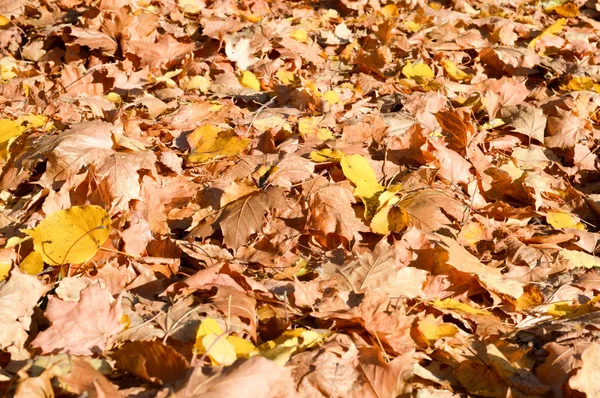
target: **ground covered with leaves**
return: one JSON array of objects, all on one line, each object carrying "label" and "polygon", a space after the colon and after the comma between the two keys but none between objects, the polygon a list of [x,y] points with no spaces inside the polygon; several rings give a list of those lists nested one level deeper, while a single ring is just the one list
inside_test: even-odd
[{"label": "ground covered with leaves", "polygon": [[487,397],[600,396],[600,332],[600,260],[596,256],[600,207],[600,119],[600,3],[592,1],[362,0],[302,1],[164,0],[1,0],[0,5],[0,168],[0,392],[21,397],[81,396],[98,397],[398,397],[483,396]]}]

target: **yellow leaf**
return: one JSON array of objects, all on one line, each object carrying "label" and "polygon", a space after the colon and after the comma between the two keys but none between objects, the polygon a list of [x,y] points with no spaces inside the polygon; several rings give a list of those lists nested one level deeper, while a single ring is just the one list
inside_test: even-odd
[{"label": "yellow leaf", "polygon": [[435,76],[431,68],[427,65],[423,63],[418,63],[413,65],[409,60],[402,70],[402,74],[407,78],[412,79],[416,78],[427,79],[433,79]]},{"label": "yellow leaf", "polygon": [[414,33],[420,30],[424,25],[413,21],[408,21],[406,24],[407,28],[410,32]]},{"label": "yellow leaf", "polygon": [[319,126],[318,126],[322,118],[318,117],[313,117],[305,116],[298,119],[298,131],[304,138],[311,137],[318,137],[320,132]]},{"label": "yellow leaf", "polygon": [[0,28],[3,28],[10,24],[10,19],[9,19],[2,15],[0,15]]},{"label": "yellow leaf", "polygon": [[323,95],[323,100],[324,100],[330,105],[337,104],[341,102],[339,95],[336,91],[330,90]]},{"label": "yellow leaf", "polygon": [[460,81],[464,80],[468,80],[472,77],[471,76],[458,68],[457,65],[448,59],[443,59],[442,61],[442,65],[447,73],[454,79]]},{"label": "yellow leaf", "polygon": [[104,96],[107,100],[114,104],[118,104],[122,103],[122,97],[118,94],[114,92],[110,92]]},{"label": "yellow leaf", "polygon": [[111,220],[107,212],[99,206],[91,205],[87,206],[75,206],[65,210],[55,211],[33,229],[22,231],[33,238],[34,250],[42,256],[45,263],[52,265],[61,265],[66,263],[81,264],[92,258],[109,236]]},{"label": "yellow leaf", "polygon": [[0,263],[0,282],[6,279],[10,273],[11,267],[12,269],[12,264],[6,263]]},{"label": "yellow leaf", "polygon": [[385,235],[391,232],[399,232],[405,229],[409,224],[410,219],[407,212],[397,206],[392,205],[388,205],[379,210],[372,219],[370,224],[371,230],[375,233]]},{"label": "yellow leaf", "polygon": [[16,59],[12,57],[4,57],[0,59],[0,80],[7,81],[17,76],[15,72],[18,67]]},{"label": "yellow leaf", "polygon": [[296,83],[298,80],[296,76],[293,72],[285,70],[286,69],[279,69],[277,72],[277,77],[282,83],[286,85]]},{"label": "yellow leaf", "polygon": [[572,228],[581,230],[585,230],[585,226],[577,219],[570,214],[565,212],[552,210],[546,214],[546,220],[551,226],[557,230],[567,228]]},{"label": "yellow leaf", "polygon": [[418,328],[421,333],[430,345],[431,344],[442,338],[447,337],[451,337],[455,335],[458,331],[457,327],[452,324],[448,323],[440,322],[436,319],[434,315],[428,314],[424,319],[418,322]]},{"label": "yellow leaf", "polygon": [[19,267],[22,272],[31,275],[36,275],[40,274],[43,270],[44,266],[42,255],[34,251],[33,250],[19,265]]},{"label": "yellow leaf", "polygon": [[570,2],[563,4],[556,7],[552,8],[552,12],[553,11],[560,15],[564,17],[575,17],[579,15],[579,7],[575,4],[571,2]]},{"label": "yellow leaf", "polygon": [[235,349],[231,343],[227,340],[226,336],[214,334],[208,334],[202,338],[202,344],[209,358],[210,358],[214,365],[225,365],[225,366],[233,364],[237,358]]},{"label": "yellow leaf", "polygon": [[191,78],[184,83],[183,88],[187,90],[193,90],[197,89],[204,93],[206,93],[211,84],[210,80],[204,76],[196,75]]},{"label": "yellow leaf", "polygon": [[471,306],[467,304],[463,303],[451,298],[448,298],[443,300],[437,300],[431,303],[434,306],[440,309],[445,309],[456,310],[460,312],[477,315],[492,315],[492,313],[487,311],[478,309]]},{"label": "yellow leaf", "polygon": [[304,29],[297,29],[293,31],[292,31],[290,35],[290,37],[302,43],[307,43],[308,41],[308,32]]},{"label": "yellow leaf", "polygon": [[326,162],[339,162],[344,155],[343,152],[336,149],[325,148],[318,151],[314,151],[310,153],[310,159],[317,163]]},{"label": "yellow leaf", "polygon": [[4,159],[8,157],[8,149],[9,145],[13,142],[15,138],[22,134],[25,130],[18,121],[14,121],[7,119],[0,119],[0,158]]},{"label": "yellow leaf", "polygon": [[331,334],[327,331],[323,332],[300,328],[287,331],[274,340],[267,341],[259,346],[260,355],[272,360],[281,366],[285,365],[292,355],[306,349],[313,347],[323,341]]},{"label": "yellow leaf", "polygon": [[195,142],[196,146],[192,153],[188,157],[188,162],[197,162],[201,163],[219,157],[225,157],[238,155],[248,146],[249,140],[238,137],[233,130],[225,130],[217,125],[207,124],[196,129],[192,134],[191,139]]},{"label": "yellow leaf", "polygon": [[380,9],[380,13],[385,17],[388,18],[395,17],[399,16],[399,12],[397,6],[393,4],[389,4]]},{"label": "yellow leaf", "polygon": [[588,77],[572,77],[568,83],[560,86],[561,89],[567,91],[582,91],[593,90],[595,84],[594,80]]},{"label": "yellow leaf", "polygon": [[460,232],[458,237],[458,241],[464,246],[468,246],[473,247],[477,245],[480,241],[486,239],[485,229],[483,225],[477,222],[471,222],[465,225],[464,225]]},{"label": "yellow leaf", "polygon": [[600,260],[598,257],[585,253],[586,252],[564,249],[559,252],[559,258],[562,262],[566,263],[569,269],[578,268],[591,268],[600,267]]},{"label": "yellow leaf", "polygon": [[369,198],[373,196],[377,193],[384,190],[384,187],[377,182],[375,173],[365,157],[361,155],[356,154],[354,155],[345,155],[341,161],[342,170],[344,174],[356,187],[355,192],[355,196]]},{"label": "yellow leaf", "polygon": [[531,48],[535,48],[536,43],[544,36],[555,34],[561,32],[567,21],[565,18],[561,18],[558,20],[553,24],[545,30],[537,37],[532,40],[527,47]]},{"label": "yellow leaf", "polygon": [[233,346],[237,357],[249,357],[254,355],[258,353],[256,346],[249,341],[237,336],[227,336],[227,341]]},{"label": "yellow leaf", "polygon": [[254,90],[259,91],[261,90],[260,83],[258,79],[252,72],[248,71],[243,71],[240,77],[240,84],[245,87],[250,88]]}]

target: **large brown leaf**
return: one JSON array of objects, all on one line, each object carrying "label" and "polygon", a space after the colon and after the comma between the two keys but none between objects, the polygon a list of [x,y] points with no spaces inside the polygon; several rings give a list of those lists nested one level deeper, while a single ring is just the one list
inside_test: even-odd
[{"label": "large brown leaf", "polygon": [[285,195],[285,189],[274,187],[269,189],[248,195],[229,204],[225,207],[216,222],[219,226],[223,234],[223,240],[226,245],[232,249],[236,249],[246,244],[250,243],[251,236],[259,232],[266,218],[267,211],[273,208],[286,206]]},{"label": "large brown leaf", "polygon": [[62,352],[77,355],[89,355],[102,353],[109,337],[121,331],[124,326],[121,322],[122,312],[120,298],[113,303],[111,294],[105,289],[94,283],[81,291],[80,301],[66,301],[59,299],[54,296],[50,298],[47,309],[44,314],[51,323],[50,327],[39,334],[32,343],[33,347],[38,347],[45,353],[51,353]]},{"label": "large brown leaf", "polygon": [[51,148],[48,154],[48,166],[40,181],[43,186],[50,187],[55,183],[63,181],[80,172],[82,168],[90,167],[99,189],[107,193],[112,205],[119,209],[126,209],[130,199],[140,199],[140,176],[137,171],[144,169],[156,174],[156,157],[152,152],[146,151],[128,152],[114,151],[111,130],[119,128],[109,123],[101,122],[85,122],[76,125],[72,128],[62,133],[51,141]]}]

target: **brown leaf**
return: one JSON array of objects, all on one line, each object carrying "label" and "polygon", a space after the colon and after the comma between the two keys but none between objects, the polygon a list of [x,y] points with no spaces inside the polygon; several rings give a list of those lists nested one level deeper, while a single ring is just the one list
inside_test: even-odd
[{"label": "brown leaf", "polygon": [[410,195],[398,203],[398,206],[403,209],[409,214],[412,224],[424,231],[436,231],[442,228],[451,226],[452,222],[448,215],[457,220],[461,221],[466,208],[463,204],[458,201],[439,191],[431,189],[426,189]]},{"label": "brown leaf", "polygon": [[139,170],[144,169],[156,174],[156,156],[150,151],[128,152],[117,152],[112,149],[113,143],[111,130],[118,128],[112,124],[101,122],[86,122],[78,124],[54,138],[50,138],[50,151],[48,155],[48,167],[39,182],[45,186],[51,186],[55,183],[66,180],[79,172],[81,168],[93,166],[94,175],[99,188],[108,194],[114,207],[122,209],[127,208],[130,199],[140,199],[140,179]]},{"label": "brown leaf", "polygon": [[333,263],[329,266],[336,274],[338,281],[338,286],[343,287],[345,282],[350,284],[349,288],[360,294],[366,290],[386,293],[393,298],[403,297],[414,298],[419,297],[428,274],[426,271],[411,267],[401,267],[396,264],[396,255],[394,249],[384,238],[376,246],[373,252],[367,252],[359,256],[357,260],[348,263],[338,268]]},{"label": "brown leaf", "polygon": [[167,67],[171,64],[182,59],[187,54],[191,53],[195,48],[195,43],[184,43],[179,41],[169,34],[162,34],[155,43],[149,43],[143,40],[130,40],[123,53],[131,53],[140,58],[141,67],[148,66],[152,69],[157,69],[166,65]]},{"label": "brown leaf", "polygon": [[569,386],[574,389],[584,393],[589,397],[596,397],[600,396],[600,380],[597,373],[600,368],[600,344],[593,342],[581,353],[582,367],[577,371],[576,375],[569,379]]},{"label": "brown leaf", "polygon": [[63,352],[75,355],[84,355],[101,354],[106,346],[107,338],[121,331],[124,326],[121,322],[122,312],[120,298],[111,304],[112,297],[108,290],[102,288],[96,284],[92,284],[81,291],[81,297],[78,302],[70,301],[64,301],[53,296],[49,300],[47,308],[44,314],[51,323],[50,327],[39,334],[32,342],[32,346],[38,347],[45,353],[52,353]]},{"label": "brown leaf", "polygon": [[361,348],[358,367],[365,376],[368,382],[363,384],[360,394],[365,397],[369,396],[378,397],[394,397],[409,396],[412,390],[412,386],[409,382],[413,372],[413,365],[416,363],[415,352],[409,352],[395,358],[388,363],[383,359],[380,351],[373,348]]},{"label": "brown leaf", "polygon": [[356,216],[351,204],[355,202],[352,187],[348,184],[344,183],[342,184],[333,184],[319,189],[309,196],[309,208],[311,212],[307,227],[325,236],[328,234],[336,234],[341,236],[350,241],[356,232],[369,230]]},{"label": "brown leaf", "polygon": [[5,350],[11,353],[12,359],[19,360],[29,359],[30,355],[24,348],[25,343],[29,337],[28,332],[31,325],[34,308],[41,297],[47,292],[49,287],[43,285],[36,276],[21,273],[18,267],[15,267],[12,272],[10,278],[0,283],[0,323],[2,326],[0,329],[0,349]]},{"label": "brown leaf", "polygon": [[229,204],[225,207],[216,222],[220,227],[223,234],[223,242],[232,249],[236,249],[243,245],[250,243],[251,236],[259,232],[265,220],[266,212],[271,209],[278,207],[286,206],[285,195],[285,189],[273,187],[267,190],[261,191],[248,195]]},{"label": "brown leaf", "polygon": [[186,398],[200,397],[205,398],[235,398],[244,396],[251,390],[253,395],[268,398],[287,398],[298,397],[294,383],[291,375],[290,368],[277,365],[272,361],[260,356],[255,356],[249,359],[240,359],[230,366],[216,369],[215,375],[203,375],[203,367],[197,367],[185,386],[178,392],[177,397]]},{"label": "brown leaf", "polygon": [[539,142],[544,142],[544,135],[547,119],[543,112],[543,110],[527,104],[516,106],[508,106],[503,109],[503,117],[507,126],[512,127],[515,131]]},{"label": "brown leaf", "polygon": [[188,361],[179,353],[172,348],[157,341],[137,341],[126,343],[119,349],[110,356],[116,360],[117,367],[150,382],[161,384],[172,383],[183,377],[189,365]]}]

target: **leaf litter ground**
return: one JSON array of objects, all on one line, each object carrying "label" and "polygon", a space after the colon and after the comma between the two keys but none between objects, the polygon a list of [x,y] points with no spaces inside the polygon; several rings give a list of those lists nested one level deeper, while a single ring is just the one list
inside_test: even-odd
[{"label": "leaf litter ground", "polygon": [[211,396],[312,397],[483,396],[487,397],[598,396],[600,264],[596,254],[600,208],[599,161],[600,130],[599,5],[582,1],[401,1],[369,0],[301,1],[119,0],[42,2],[18,0],[0,5],[0,91],[2,114],[0,120],[0,389],[13,396]]}]

